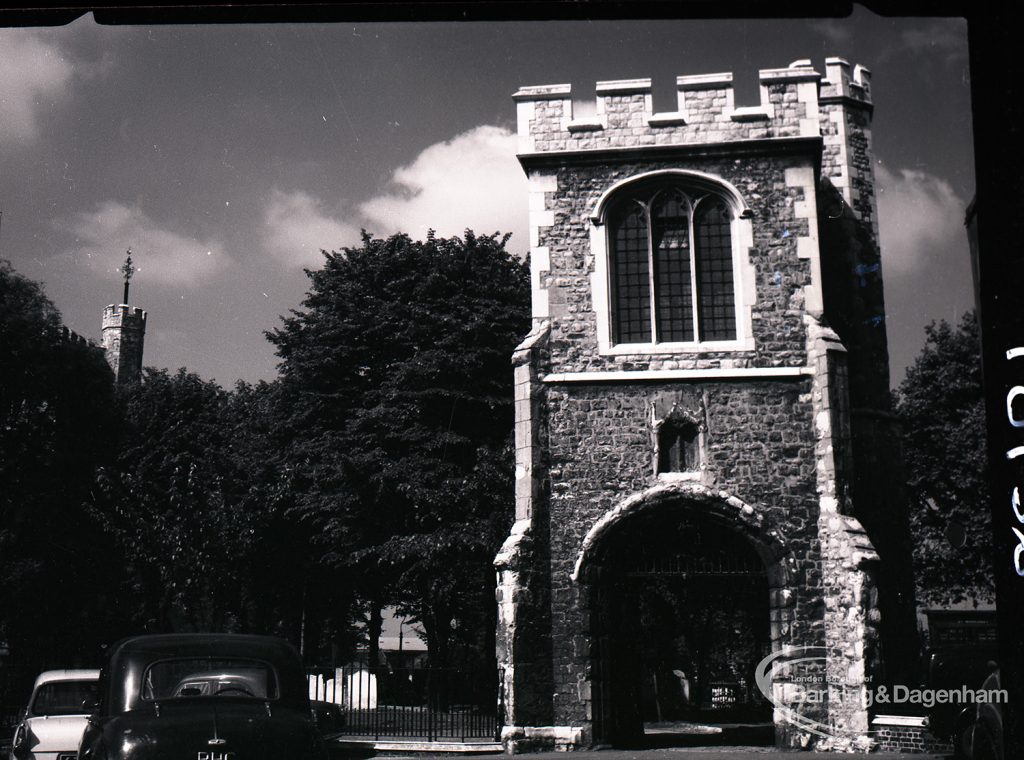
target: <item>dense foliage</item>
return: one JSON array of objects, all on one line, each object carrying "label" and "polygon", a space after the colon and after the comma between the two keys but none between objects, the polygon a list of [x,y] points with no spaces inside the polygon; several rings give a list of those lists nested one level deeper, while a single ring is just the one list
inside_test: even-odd
[{"label": "dense foliage", "polygon": [[[47,662],[70,661],[92,650],[112,629],[109,601],[116,586],[116,569],[95,561],[109,550],[102,535],[81,509],[88,497],[95,469],[112,455],[117,426],[112,375],[100,350],[65,335],[59,313],[40,286],[15,273],[7,263],[0,261],[0,530],[0,640],[7,642],[12,652],[28,652]],[[81,604],[88,597],[94,605]]]},{"label": "dense foliage", "polygon": [[59,314],[37,285],[0,266],[0,480],[0,640],[8,641],[14,661],[41,666],[95,662],[102,643],[144,631],[224,630],[277,634],[293,640],[311,662],[351,655],[359,634],[353,619],[368,617],[373,642],[383,606],[396,605],[425,629],[433,663],[444,664],[456,646],[460,657],[494,651],[493,559],[512,518],[512,349],[529,328],[527,267],[504,250],[505,239],[467,234],[462,238],[365,238],[362,246],[326,255],[302,306],[269,335],[282,360],[280,380],[226,390],[187,371],[146,370],[142,382],[116,388],[100,348],[64,338]]},{"label": "dense foliage", "polygon": [[955,329],[944,321],[926,327],[926,343],[897,392],[897,409],[903,428],[905,457],[912,500],[910,515],[918,598],[924,604],[948,604],[968,600],[989,601],[993,600],[990,523],[988,502],[986,442],[978,325],[974,314],[969,312]]},{"label": "dense foliage", "polygon": [[282,393],[293,433],[289,454],[296,513],[315,528],[326,563],[347,569],[372,611],[393,603],[418,617],[426,632],[433,662],[444,662],[461,631],[488,636],[492,627],[493,589],[492,558],[511,522],[512,466],[511,444],[512,418],[511,352],[528,328],[529,287],[526,267],[504,250],[504,238],[475,236],[467,231],[464,239],[430,237],[421,243],[401,234],[385,239],[365,237],[362,246],[327,255],[323,269],[309,272],[311,287],[303,306],[269,336],[281,358]]}]

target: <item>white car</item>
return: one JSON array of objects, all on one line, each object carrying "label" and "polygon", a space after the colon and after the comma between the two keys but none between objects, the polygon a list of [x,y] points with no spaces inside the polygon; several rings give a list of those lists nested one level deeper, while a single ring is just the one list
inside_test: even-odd
[{"label": "white car", "polygon": [[11,760],[75,760],[79,743],[86,725],[87,716],[83,703],[95,701],[100,670],[46,670],[36,678],[28,705],[12,739]]}]

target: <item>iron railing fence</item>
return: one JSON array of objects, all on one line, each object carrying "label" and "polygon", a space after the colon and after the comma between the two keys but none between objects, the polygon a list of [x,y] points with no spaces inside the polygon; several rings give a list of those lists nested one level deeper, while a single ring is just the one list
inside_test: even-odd
[{"label": "iron railing fence", "polygon": [[418,739],[428,741],[498,741],[504,717],[500,671],[496,669],[473,670],[462,668],[391,668],[387,666],[372,668],[357,665],[326,669],[312,669],[308,671],[311,698],[339,705],[343,714],[341,734],[354,738],[393,739]]}]

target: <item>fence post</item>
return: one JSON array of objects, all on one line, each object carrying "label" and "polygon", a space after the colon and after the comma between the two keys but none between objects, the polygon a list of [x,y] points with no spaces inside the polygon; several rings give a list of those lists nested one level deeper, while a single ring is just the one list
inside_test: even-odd
[{"label": "fence post", "polygon": [[504,668],[497,668],[498,682],[498,695],[496,715],[495,737],[495,741],[501,742],[501,733],[505,720],[505,691]]}]

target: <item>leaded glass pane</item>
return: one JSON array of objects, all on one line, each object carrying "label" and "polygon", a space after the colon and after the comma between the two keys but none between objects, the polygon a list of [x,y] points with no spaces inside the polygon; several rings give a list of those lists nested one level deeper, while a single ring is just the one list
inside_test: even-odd
[{"label": "leaded glass pane", "polygon": [[694,337],[690,266],[689,221],[688,202],[680,190],[670,190],[658,194],[652,212],[652,227],[655,269],[655,286],[657,337],[658,342],[692,341]]},{"label": "leaded glass pane", "polygon": [[700,340],[730,340],[736,338],[735,306],[732,263],[731,222],[730,213],[724,202],[716,198],[706,198],[698,207],[695,216],[695,227]]},{"label": "leaded glass pane", "polygon": [[651,342],[650,281],[646,216],[641,206],[633,200],[629,200],[615,209],[610,220],[611,237],[613,242],[614,340],[620,343]]}]

